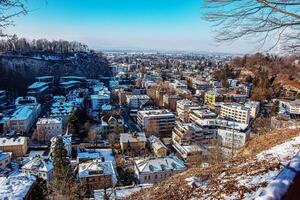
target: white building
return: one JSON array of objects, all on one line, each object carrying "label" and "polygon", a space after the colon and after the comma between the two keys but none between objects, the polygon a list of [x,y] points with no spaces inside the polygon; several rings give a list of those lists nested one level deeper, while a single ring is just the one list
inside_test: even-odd
[{"label": "white building", "polygon": [[235,103],[231,103],[229,104],[222,104],[221,106],[220,117],[225,119],[232,120],[246,124],[248,124],[250,120],[250,113],[249,108],[247,108],[244,106],[240,104]]},{"label": "white building", "polygon": [[156,183],[160,182],[173,175],[184,171],[187,169],[183,161],[178,158],[179,157],[173,156],[165,156],[167,157],[149,158],[142,159],[136,160],[134,161],[134,165],[135,175],[138,180],[140,184],[149,183]]},{"label": "white building", "polygon": [[256,101],[249,101],[245,103],[245,107],[248,108],[249,108],[250,116],[251,117],[254,119],[257,117],[260,111],[260,102]]},{"label": "white building", "polygon": [[217,139],[218,142],[223,146],[231,148],[232,146],[236,149],[242,147],[246,143],[249,138],[250,130],[248,124],[241,123],[233,121],[231,121],[220,119],[205,119],[201,120],[197,120],[196,123],[199,126],[204,130],[203,137],[204,135],[204,141],[206,140],[208,145],[210,139]]},{"label": "white building", "polygon": [[35,97],[31,96],[26,96],[24,97],[19,97],[15,100],[15,104],[18,108],[18,106],[29,105],[37,105],[38,103]]},{"label": "white building", "polygon": [[177,122],[175,128],[173,129],[172,136],[172,140],[173,144],[182,145],[201,144],[203,136],[203,129],[200,128],[200,127],[193,123],[187,123]]},{"label": "white building", "polygon": [[32,84],[28,87],[28,91],[27,94],[31,96],[33,96],[37,98],[39,98],[46,94],[48,92],[49,88],[48,83],[44,82],[36,82]]},{"label": "white building", "polygon": [[36,104],[38,105],[20,105],[18,106],[16,111],[13,113],[9,121],[9,128],[17,132],[25,132],[25,133],[29,132],[29,131],[39,115],[41,110],[41,108],[40,104]]},{"label": "white building", "polygon": [[186,122],[190,121],[189,120],[188,117],[190,112],[194,110],[199,110],[202,108],[199,105],[187,99],[181,99],[183,100],[178,100],[176,103],[176,111],[179,118]]},{"label": "white building", "polygon": [[53,164],[51,160],[38,155],[34,157],[20,169],[22,170],[22,173],[29,175],[34,175],[39,177],[42,178],[47,181],[51,181],[53,177]]},{"label": "white building", "polygon": [[173,144],[172,146],[176,151],[180,158],[184,160],[184,162],[188,165],[198,165],[204,160],[202,160],[204,152],[204,150],[197,144],[187,145],[183,145]]},{"label": "white building", "polygon": [[11,163],[11,153],[0,151],[0,169],[4,169],[8,166],[7,165]]},{"label": "white building", "polygon": [[217,114],[213,112],[208,109],[202,109],[200,110],[194,110],[189,114],[189,118],[191,122],[194,122],[201,119],[209,119],[216,118],[217,116]]},{"label": "white building", "polygon": [[150,97],[146,95],[126,95],[126,101],[129,107],[133,109],[141,108],[144,105],[148,102],[150,101]]},{"label": "white building", "polygon": [[97,111],[101,110],[102,105],[110,104],[110,95],[106,93],[103,91],[99,91],[99,93],[95,95],[91,95],[91,104],[92,110]]},{"label": "white building", "polygon": [[187,88],[187,84],[177,80],[174,81],[176,82],[170,83],[170,86],[175,89],[179,89],[186,90]]},{"label": "white building", "polygon": [[61,120],[54,118],[40,118],[36,124],[37,138],[40,141],[50,141],[51,138],[62,134],[63,132],[63,125]]},{"label": "white building", "polygon": [[291,115],[289,114],[300,115],[300,100],[290,101],[286,101],[280,100],[279,103],[279,112],[281,113]]},{"label": "white building", "polygon": [[145,130],[146,134],[163,134],[168,133],[172,130],[175,125],[175,115],[171,112],[167,110],[144,110],[142,111],[138,111],[137,118],[137,122],[141,129]]}]

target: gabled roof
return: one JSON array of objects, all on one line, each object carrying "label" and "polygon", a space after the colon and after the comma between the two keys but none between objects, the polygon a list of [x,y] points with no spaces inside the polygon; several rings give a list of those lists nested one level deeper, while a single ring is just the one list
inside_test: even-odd
[{"label": "gabled roof", "polygon": [[167,156],[165,157],[153,158],[149,158],[137,160],[134,161],[136,166],[138,169],[139,173],[151,173],[169,170],[185,170],[186,168],[184,162],[177,157],[175,156]]},{"label": "gabled roof", "polygon": [[47,172],[53,170],[53,164],[51,160],[46,158],[44,158],[42,157],[38,155],[33,158],[27,163],[22,167],[22,169],[38,171]]},{"label": "gabled roof", "polygon": [[87,161],[83,163],[80,163],[79,166],[78,174],[79,178],[91,177],[98,176],[111,175],[113,184],[115,184],[117,181],[115,170],[112,162],[108,161],[109,162],[102,162],[102,161],[98,159],[94,159],[94,160]]}]

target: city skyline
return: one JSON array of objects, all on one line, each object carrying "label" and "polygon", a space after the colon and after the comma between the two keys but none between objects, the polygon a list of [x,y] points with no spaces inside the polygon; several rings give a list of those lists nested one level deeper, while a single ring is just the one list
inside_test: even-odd
[{"label": "city skyline", "polygon": [[199,51],[233,53],[253,53],[262,50],[253,45],[253,41],[239,40],[233,43],[225,43],[219,44],[214,41],[213,35],[214,33],[212,25],[203,20],[202,0],[192,0],[188,1],[180,0],[173,0],[157,1],[159,0],[146,1],[128,0],[124,1],[118,0],[107,1],[99,0],[101,1],[91,0],[88,2],[81,0],[73,1],[72,4],[68,1],[48,0],[50,1],[28,1],[28,8],[31,10],[28,15],[15,18],[15,26],[8,29],[8,33],[31,39],[46,38],[56,40],[60,39],[69,40],[74,40],[85,43],[91,48],[96,50],[107,49],[144,49],[167,50]]}]

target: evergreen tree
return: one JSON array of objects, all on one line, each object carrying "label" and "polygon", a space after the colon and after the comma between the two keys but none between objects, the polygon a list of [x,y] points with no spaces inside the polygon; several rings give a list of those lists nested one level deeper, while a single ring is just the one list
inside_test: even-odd
[{"label": "evergreen tree", "polygon": [[34,187],[33,198],[31,199],[36,200],[46,200],[48,199],[48,195],[47,182],[43,179],[39,177],[37,177],[36,184],[37,182],[35,189]]},{"label": "evergreen tree", "polygon": [[74,182],[74,179],[71,166],[68,158],[67,157],[67,151],[64,146],[63,139],[59,136],[56,141],[55,146],[53,153],[53,159],[54,173],[53,188],[59,195],[70,197],[71,195],[72,186]]}]

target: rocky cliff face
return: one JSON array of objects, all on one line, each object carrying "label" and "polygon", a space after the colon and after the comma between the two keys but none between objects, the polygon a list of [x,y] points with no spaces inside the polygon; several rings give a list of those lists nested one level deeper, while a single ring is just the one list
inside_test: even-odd
[{"label": "rocky cliff face", "polygon": [[89,52],[79,52],[64,54],[59,54],[40,52],[36,53],[32,52],[28,53],[14,53],[0,53],[0,88],[5,90],[13,96],[26,95],[28,85],[34,82],[35,77],[39,76],[52,75],[58,80],[59,76],[73,75],[84,76],[88,78],[98,79],[99,77],[110,76],[111,73],[108,61],[106,59],[101,53]]},{"label": "rocky cliff face", "polygon": [[82,53],[75,53],[64,55],[45,54],[41,53],[30,56],[11,54],[2,54],[0,57],[0,63],[5,71],[17,72],[30,77],[32,76],[55,75],[53,76],[72,75],[76,75],[85,76],[89,78],[97,78],[101,76],[110,76],[110,70],[108,62],[102,54],[81,52]]}]

